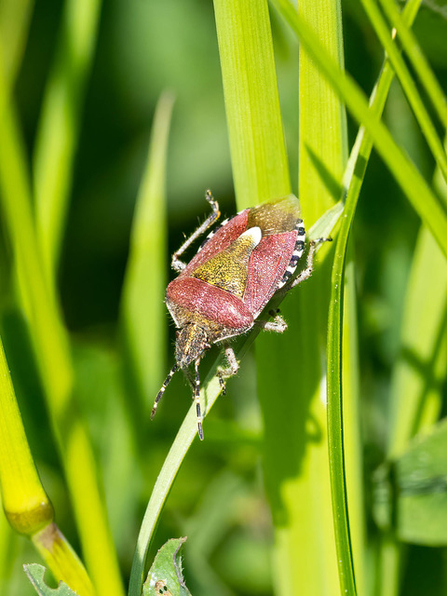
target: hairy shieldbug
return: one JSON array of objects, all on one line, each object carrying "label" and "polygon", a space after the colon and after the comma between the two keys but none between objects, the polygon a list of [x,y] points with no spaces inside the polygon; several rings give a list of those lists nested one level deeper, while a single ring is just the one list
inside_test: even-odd
[{"label": "hairy shieldbug", "polygon": [[[173,256],[171,266],[180,273],[166,288],[166,305],[178,329],[175,350],[176,362],[170,371],[157,396],[151,414],[151,419],[156,414],[157,406],[174,374],[179,368],[183,370],[194,389],[199,437],[203,440],[202,417],[199,398],[200,392],[199,364],[204,352],[217,343],[222,343],[229,366],[218,371],[222,386],[225,379],[236,374],[239,367],[235,354],[228,340],[249,331],[255,324],[269,331],[283,332],[288,326],[278,313],[272,321],[259,320],[259,315],[275,293],[281,290],[285,292],[310,277],[313,269],[313,259],[318,241],[311,242],[306,267],[295,279],[291,279],[305,246],[305,231],[298,199],[292,195],[242,211],[211,232],[194,257],[187,265],[178,259],[191,244],[213,224],[220,215],[218,203],[207,190],[206,197],[213,211],[203,224],[188,238]],[[194,379],[189,370],[189,366],[194,363],[195,372]]]}]

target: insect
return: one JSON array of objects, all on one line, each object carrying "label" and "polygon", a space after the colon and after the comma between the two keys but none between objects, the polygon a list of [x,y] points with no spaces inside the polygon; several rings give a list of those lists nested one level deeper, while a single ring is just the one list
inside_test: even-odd
[{"label": "insect", "polygon": [[[158,404],[176,371],[182,369],[193,388],[199,438],[203,440],[202,416],[200,402],[200,388],[199,365],[204,354],[213,344],[220,343],[224,350],[228,366],[217,369],[221,384],[225,389],[225,380],[238,372],[239,364],[229,342],[231,338],[245,333],[256,325],[266,330],[282,333],[287,329],[287,324],[279,313],[275,313],[272,321],[260,320],[259,316],[274,294],[280,291],[286,292],[311,276],[313,269],[313,261],[317,244],[325,239],[311,242],[306,267],[295,279],[291,278],[304,251],[305,243],[305,231],[298,199],[292,195],[242,211],[213,230],[188,264],[178,259],[197,238],[205,232],[220,216],[218,203],[207,190],[206,197],[213,211],[202,225],[191,235],[173,255],[171,267],[180,273],[166,288],[166,305],[177,327],[175,353],[176,362],[167,376],[155,400],[150,418],[155,416]],[[193,377],[190,368],[193,364],[195,373]]]}]

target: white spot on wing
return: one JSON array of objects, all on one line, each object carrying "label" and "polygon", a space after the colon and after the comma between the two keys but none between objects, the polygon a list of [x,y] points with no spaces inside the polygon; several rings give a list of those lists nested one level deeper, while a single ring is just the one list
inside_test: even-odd
[{"label": "white spot on wing", "polygon": [[260,242],[262,238],[262,233],[261,229],[257,226],[253,226],[255,227],[250,228],[247,230],[242,234],[241,234],[240,238],[250,236],[254,245],[257,246]]}]

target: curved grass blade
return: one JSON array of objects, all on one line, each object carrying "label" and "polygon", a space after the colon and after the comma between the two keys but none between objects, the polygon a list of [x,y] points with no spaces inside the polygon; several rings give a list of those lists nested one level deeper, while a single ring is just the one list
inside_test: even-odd
[{"label": "curved grass blade", "polygon": [[397,48],[395,41],[391,36],[388,27],[377,6],[373,0],[362,0],[362,4],[384,48],[411,107],[420,126],[421,130],[444,177],[447,181],[447,157],[440,139],[415,83],[403,58]]},{"label": "curved grass blade", "polygon": [[54,515],[53,507],[39,478],[29,446],[11,379],[2,343],[0,337],[0,482],[2,503],[6,517],[14,530],[30,538],[38,551],[57,579],[67,581],[85,596],[94,596],[93,587],[83,565],[65,537],[53,521]]},{"label": "curved grass blade", "polygon": [[354,117],[363,125],[372,139],[376,149],[399,184],[413,207],[432,232],[445,255],[447,255],[447,217],[445,209],[438,198],[433,194],[428,185],[416,168],[402,150],[396,145],[389,132],[380,120],[368,107],[366,99],[356,83],[346,74],[342,72],[334,61],[323,48],[314,34],[286,0],[275,0],[276,5],[280,8],[281,12],[300,38],[301,42],[311,54],[325,76],[337,92],[343,99]]},{"label": "curved grass blade", "polygon": [[165,367],[165,355],[166,335],[164,298],[166,283],[165,255],[166,251],[166,166],[169,130],[174,99],[170,93],[165,92],[160,98],[155,112],[147,161],[140,187],[136,205],[131,236],[131,245],[124,283],[121,312],[125,335],[126,353],[133,378],[137,386],[137,392],[143,403],[143,410],[147,410],[160,386]]},{"label": "curved grass blade", "polygon": [[399,12],[393,0],[380,0],[384,10],[388,16],[392,25],[396,29],[398,37],[404,50],[421,82],[424,86],[428,97],[431,101],[445,129],[447,129],[447,101],[444,93],[414,35],[408,25],[408,21]]}]

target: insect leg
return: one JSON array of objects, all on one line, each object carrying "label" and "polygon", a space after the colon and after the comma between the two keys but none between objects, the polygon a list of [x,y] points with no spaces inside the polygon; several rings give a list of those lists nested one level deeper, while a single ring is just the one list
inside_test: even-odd
[{"label": "insect leg", "polygon": [[269,311],[269,315],[273,317],[273,321],[256,320],[255,325],[262,327],[263,330],[276,332],[279,333],[283,333],[287,328],[287,323],[279,312],[279,310],[274,311]]},{"label": "insect leg", "polygon": [[294,287],[295,287],[304,281],[310,278],[313,272],[315,255],[320,245],[324,242],[328,242],[332,241],[332,238],[320,238],[315,240],[311,240],[310,243],[309,250],[307,258],[307,265],[305,269],[294,279],[292,281],[285,289],[288,291]]},{"label": "insect leg", "polygon": [[208,217],[195,231],[181,246],[172,256],[171,267],[180,273],[187,265],[182,261],[178,259],[192,243],[201,235],[219,218],[220,214],[218,202],[213,197],[210,190],[207,190],[205,196],[211,207],[212,212]]},{"label": "insect leg", "polygon": [[200,358],[197,358],[195,362],[195,389],[194,396],[196,407],[197,424],[198,428],[198,433],[200,440],[203,440],[203,435],[202,420],[203,420],[201,412],[200,401],[200,385],[199,368]]},{"label": "insect leg", "polygon": [[178,364],[176,363],[171,369],[166,378],[162,386],[155,399],[153,407],[151,413],[151,420],[153,419],[156,413],[159,402],[163,396],[165,391],[173,376],[178,369]]},{"label": "insect leg", "polygon": [[233,349],[229,343],[224,343],[224,351],[228,366],[225,367],[219,366],[217,370],[217,374],[219,378],[219,382],[223,392],[225,395],[226,389],[226,385],[225,380],[231,377],[236,375],[239,369],[239,364],[237,360]]}]

